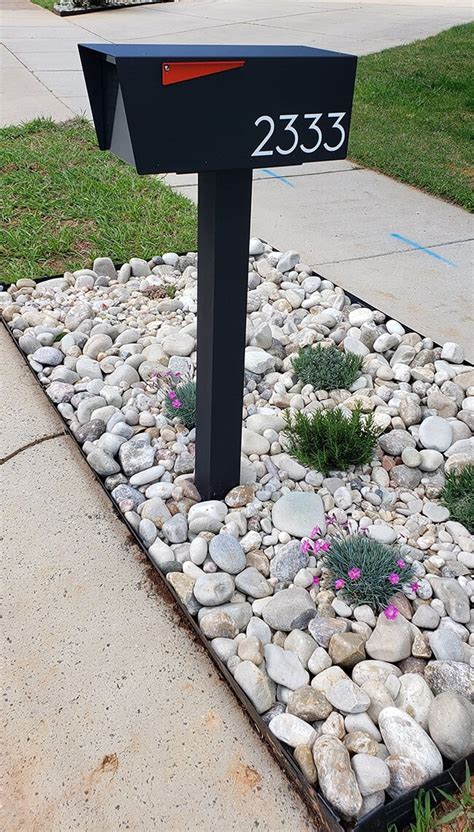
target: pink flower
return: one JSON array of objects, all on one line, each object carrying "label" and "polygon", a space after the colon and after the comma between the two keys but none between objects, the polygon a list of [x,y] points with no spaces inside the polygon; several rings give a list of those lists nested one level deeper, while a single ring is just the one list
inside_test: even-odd
[{"label": "pink flower", "polygon": [[348,570],[348,576],[351,581],[355,581],[359,579],[361,575],[361,571],[360,568],[354,567]]},{"label": "pink flower", "polygon": [[318,576],[314,576],[312,581],[314,585],[318,585],[320,582],[320,578]]},{"label": "pink flower", "polygon": [[319,526],[315,526],[312,530],[310,534],[310,536],[313,540],[321,534],[321,529]]},{"label": "pink flower", "polygon": [[324,542],[321,542],[319,547],[319,551],[325,552],[329,551],[330,545],[331,544],[327,541],[322,541]]},{"label": "pink flower", "polygon": [[403,559],[399,559],[396,561],[396,565],[401,569],[405,568],[406,564],[404,560]]},{"label": "pink flower", "polygon": [[393,585],[398,584],[400,579],[398,574],[394,572],[392,572],[388,577],[389,582]]},{"label": "pink flower", "polygon": [[412,592],[416,593],[420,586],[419,582],[415,581],[409,584],[410,588],[412,591]]},{"label": "pink flower", "polygon": [[389,620],[395,620],[398,616],[399,611],[395,605],[390,605],[384,610],[384,614],[388,621]]},{"label": "pink flower", "polygon": [[310,541],[306,538],[304,538],[301,543],[300,548],[300,552],[306,554],[309,550],[311,545]]},{"label": "pink flower", "polygon": [[179,399],[175,398],[172,401],[172,407],[175,409],[177,409],[181,408],[182,403],[181,402]]},{"label": "pink flower", "polygon": [[345,585],[345,580],[343,579],[336,579],[335,583],[334,585],[336,590],[342,589]]},{"label": "pink flower", "polygon": [[168,397],[171,401],[177,398],[176,393],[173,391],[169,391],[168,393]]}]

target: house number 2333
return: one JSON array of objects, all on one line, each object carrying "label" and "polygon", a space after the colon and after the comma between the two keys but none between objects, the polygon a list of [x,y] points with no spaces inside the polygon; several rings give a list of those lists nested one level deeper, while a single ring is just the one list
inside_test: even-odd
[{"label": "house number 2333", "polygon": [[[295,114],[283,114],[278,116],[279,121],[285,123],[283,132],[287,141],[272,147],[271,139],[275,131],[275,119],[268,115],[261,115],[255,122],[255,126],[267,125],[267,133],[253,152],[251,156],[272,156],[275,152],[284,156],[292,153],[298,148],[306,154],[314,153],[322,145],[327,152],[336,152],[343,144],[346,137],[346,132],[341,122],[346,114],[345,112],[333,112],[326,115],[331,122],[330,126],[324,129],[324,135],[319,123],[324,113],[307,113],[303,115]],[[305,140],[301,143],[299,132],[303,128],[305,135]],[[302,124],[302,118],[306,123]]]}]

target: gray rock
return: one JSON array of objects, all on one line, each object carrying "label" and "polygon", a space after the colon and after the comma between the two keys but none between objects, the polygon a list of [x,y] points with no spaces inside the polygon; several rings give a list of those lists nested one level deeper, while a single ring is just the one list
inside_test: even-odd
[{"label": "gray rock", "polygon": [[83,347],[83,354],[93,359],[97,359],[99,353],[105,352],[112,347],[113,342],[111,337],[104,333],[98,333],[92,336],[91,336]]},{"label": "gray rock", "polygon": [[326,697],[333,707],[345,714],[353,714],[366,712],[370,705],[370,697],[350,679],[344,679],[337,682],[328,689],[326,693]]},{"label": "gray rock", "polygon": [[464,644],[460,637],[453,631],[445,627],[441,628],[429,633],[428,639],[430,647],[435,659],[442,661],[449,661],[462,662],[464,655]]},{"label": "gray rock", "polygon": [[413,634],[409,622],[400,614],[396,620],[387,620],[382,612],[378,618],[376,627],[367,641],[365,645],[366,652],[371,658],[394,663],[402,660],[411,655],[411,649],[413,638]]},{"label": "gray rock", "polygon": [[140,438],[132,439],[122,444],[119,450],[119,457],[122,468],[126,475],[130,476],[138,472],[151,467],[154,461],[155,451],[149,444],[149,438],[147,435],[147,440]]},{"label": "gray rock", "polygon": [[[262,615],[265,622],[275,630],[280,630],[288,632],[294,629],[298,629],[294,623],[300,618],[303,622],[304,616],[315,615],[315,605],[309,594],[306,590],[294,587],[288,589],[282,590],[271,597],[265,605]],[[307,623],[307,618],[304,624],[302,623],[300,629],[306,629]]]},{"label": "gray rock", "polygon": [[184,543],[187,538],[187,523],[186,519],[183,515],[178,513],[173,516],[163,524],[162,529],[164,535],[170,543],[177,544]]},{"label": "gray rock", "polygon": [[235,670],[234,677],[237,682],[242,688],[251,701],[258,713],[261,714],[270,709],[273,703],[274,699],[267,675],[251,661],[242,661]]},{"label": "gray rock", "polygon": [[82,356],[77,360],[75,369],[81,379],[86,378],[102,380],[102,372],[98,362],[86,356]]},{"label": "gray rock", "polygon": [[24,334],[26,335],[21,335],[18,341],[21,350],[27,355],[31,354],[41,348],[41,343],[37,338],[30,334]]},{"label": "gray rock", "polygon": [[191,355],[195,348],[195,339],[189,334],[182,332],[176,332],[165,337],[162,345],[165,353],[170,356],[179,356],[183,357]]},{"label": "gray rock", "polygon": [[288,697],[287,712],[308,722],[313,722],[317,720],[325,720],[332,711],[332,706],[327,699],[324,693],[306,685],[292,691]]},{"label": "gray rock", "polygon": [[300,542],[292,541],[281,548],[278,553],[272,559],[270,563],[270,573],[272,577],[276,578],[280,581],[292,581],[298,572],[308,564],[308,555],[300,551]]},{"label": "gray rock", "polygon": [[293,270],[295,266],[299,263],[300,259],[299,253],[293,250],[288,250],[287,252],[283,253],[278,262],[276,267],[279,272],[285,273]]},{"label": "gray rock", "polygon": [[246,559],[245,554],[239,542],[231,534],[221,533],[212,538],[209,545],[209,555],[219,568],[228,573],[232,574],[236,574],[242,571],[246,565]]},{"label": "gray rock", "polygon": [[351,767],[349,753],[341,741],[334,736],[322,735],[315,740],[313,747],[313,755],[321,790],[324,796],[340,814],[346,817],[355,817],[360,811],[362,804],[362,797],[358,787],[355,775]]},{"label": "gray rock", "polygon": [[[81,445],[88,441],[93,442],[100,438],[106,432],[106,425],[102,420],[94,419],[79,426],[74,434],[76,439]],[[106,448],[102,447],[103,451],[107,452]]]},{"label": "gray rock", "polygon": [[[252,608],[250,604],[246,602],[236,602],[234,603],[228,603],[213,609],[215,609],[224,613],[233,621],[237,628],[237,632],[245,630],[252,616]],[[203,607],[198,614],[198,618],[199,622],[213,610],[207,607]]]},{"label": "gray rock", "polygon": [[429,709],[428,724],[430,735],[443,756],[450,760],[455,761],[468,756],[474,749],[474,716],[473,707],[467,699],[453,691],[447,691],[434,698]]},{"label": "gray rock", "polygon": [[412,717],[397,708],[389,707],[381,711],[379,718],[379,727],[385,744],[391,755],[399,755],[404,756],[419,763],[425,771],[427,779],[441,773],[443,769],[443,763],[441,755],[430,737]]},{"label": "gray rock", "polygon": [[305,745],[311,747],[316,736],[314,728],[304,721],[288,713],[284,713],[273,717],[269,724],[269,728],[276,737],[288,745],[294,748]]},{"label": "gray rock", "polygon": [[303,667],[299,659],[295,653],[283,649],[275,644],[267,644],[265,647],[265,653],[266,667],[269,677],[277,683],[293,690],[309,683],[310,678],[308,673]]},{"label": "gray rock", "polygon": [[389,755],[385,760],[390,772],[390,783],[387,791],[390,796],[395,799],[402,796],[407,792],[419,787],[427,780],[427,776],[425,768],[419,763],[415,759],[411,759],[402,755]]},{"label": "gray rock", "polygon": [[399,692],[395,699],[396,706],[413,718],[424,730],[428,730],[428,713],[434,697],[429,686],[422,675],[418,673],[408,673],[403,675],[399,679]]},{"label": "gray rock", "polygon": [[422,629],[428,629],[433,630],[438,627],[440,620],[440,614],[435,608],[428,604],[424,604],[419,606],[412,619],[412,623],[416,626]]},{"label": "gray rock", "polygon": [[97,448],[87,455],[87,461],[96,473],[104,477],[120,472],[120,466],[115,460],[101,449]]},{"label": "gray rock", "polygon": [[59,381],[54,381],[46,388],[46,392],[51,401],[57,404],[65,402],[69,402],[75,393],[75,388],[70,384]]},{"label": "gray rock", "polygon": [[416,442],[408,431],[396,429],[380,436],[379,443],[383,451],[393,456],[400,456],[403,450],[408,447],[415,447]]},{"label": "gray rock", "polygon": [[350,679],[343,669],[337,666],[332,666],[321,671],[312,679],[311,684],[312,687],[325,693],[325,694],[335,685],[342,681],[347,681]]},{"label": "gray rock", "polygon": [[290,650],[296,654],[300,660],[303,666],[307,670],[309,660],[317,648],[316,643],[312,637],[307,633],[300,630],[294,630],[285,638],[284,646],[285,650]]},{"label": "gray rock", "polygon": [[316,494],[309,492],[288,492],[278,499],[273,507],[272,514],[273,525],[278,529],[296,537],[302,538],[309,535],[314,526],[320,526],[323,535],[326,529],[324,514],[324,508],[321,498]]},{"label": "gray rock", "polygon": [[424,448],[437,450],[443,452],[449,448],[452,443],[452,431],[450,423],[447,420],[437,416],[430,416],[421,423],[419,430],[419,442]]},{"label": "gray rock", "polygon": [[273,587],[255,567],[248,567],[237,575],[235,581],[236,588],[252,598],[261,598],[269,596],[273,594]]},{"label": "gray rock", "polygon": [[111,493],[112,497],[119,505],[124,502],[131,503],[131,510],[135,510],[141,503],[145,502],[145,497],[140,491],[125,484],[121,484],[114,488]]},{"label": "gray rock", "polygon": [[258,375],[262,375],[273,369],[275,365],[275,358],[269,353],[259,347],[247,347],[245,351],[245,369]]},{"label": "gray rock", "polygon": [[363,796],[367,796],[386,789],[390,783],[390,770],[385,762],[377,757],[366,753],[357,753],[352,758],[351,764],[356,776],[358,786],[360,791]]},{"label": "gray rock", "polygon": [[420,483],[421,479],[421,472],[416,468],[411,468],[406,465],[395,465],[390,472],[390,480],[392,487],[414,490]]},{"label": "gray rock", "polygon": [[219,572],[215,573],[206,574],[198,578],[194,587],[194,594],[199,603],[205,606],[218,606],[224,604],[229,601],[233,594],[235,587],[234,582],[230,575]]},{"label": "gray rock", "polygon": [[50,346],[44,346],[36,350],[32,355],[33,359],[40,364],[50,366],[57,366],[63,362],[64,356],[60,350]]},{"label": "gray rock", "polygon": [[351,626],[346,620],[334,618],[330,618],[317,613],[308,624],[308,631],[320,647],[327,649],[331,639],[335,633],[347,632]]},{"label": "gray rock", "polygon": [[455,621],[464,624],[468,623],[470,620],[469,598],[455,578],[440,578],[436,576],[431,576],[430,582],[436,597],[440,599],[443,603],[449,616]]},{"label": "gray rock", "polygon": [[111,373],[106,375],[104,380],[107,385],[117,387],[123,390],[128,389],[132,384],[137,383],[140,379],[137,371],[130,364],[121,364]]},{"label": "gray rock", "polygon": [[93,271],[99,276],[105,276],[112,280],[117,280],[117,272],[114,265],[112,261],[109,257],[99,257],[95,259],[93,265]]},{"label": "gray rock", "polygon": [[426,666],[424,672],[424,676],[435,696],[438,694],[448,691],[458,693],[468,699],[472,699],[473,683],[473,671],[467,664],[458,662],[448,661],[430,661]]}]

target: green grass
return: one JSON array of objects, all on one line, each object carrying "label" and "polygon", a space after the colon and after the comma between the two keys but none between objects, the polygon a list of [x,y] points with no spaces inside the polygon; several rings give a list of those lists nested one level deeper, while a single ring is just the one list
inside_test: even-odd
[{"label": "green grass", "polygon": [[134,256],[149,258],[164,251],[181,252],[196,249],[196,209],[190,201],[175,193],[156,178],[138,176],[132,168],[106,152],[98,151],[95,132],[83,118],[55,125],[51,120],[39,119],[25,125],[0,129],[1,216],[0,257],[0,280],[6,284],[19,278],[61,274],[65,271],[90,266],[95,256],[109,256],[118,264]]},{"label": "green grass", "polygon": [[458,26],[428,39],[359,58],[349,153],[353,160],[460,205],[473,211],[473,186],[474,163],[472,148],[472,105],[473,101],[472,64],[474,24]]},{"label": "green grass", "polygon": [[33,3],[51,11],[53,10],[56,0],[31,0]]},{"label": "green grass", "polygon": [[448,508],[452,519],[461,523],[472,534],[474,534],[474,465],[466,465],[459,473],[455,471],[450,471],[446,476],[445,484],[441,492],[440,497],[441,502]]}]

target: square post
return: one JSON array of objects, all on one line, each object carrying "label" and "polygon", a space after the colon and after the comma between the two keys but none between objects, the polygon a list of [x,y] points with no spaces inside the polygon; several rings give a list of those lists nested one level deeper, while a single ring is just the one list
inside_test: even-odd
[{"label": "square post", "polygon": [[241,439],[247,302],[252,176],[252,169],[198,173],[198,280],[196,448],[195,483],[203,499],[222,499],[229,490],[240,483]]}]

